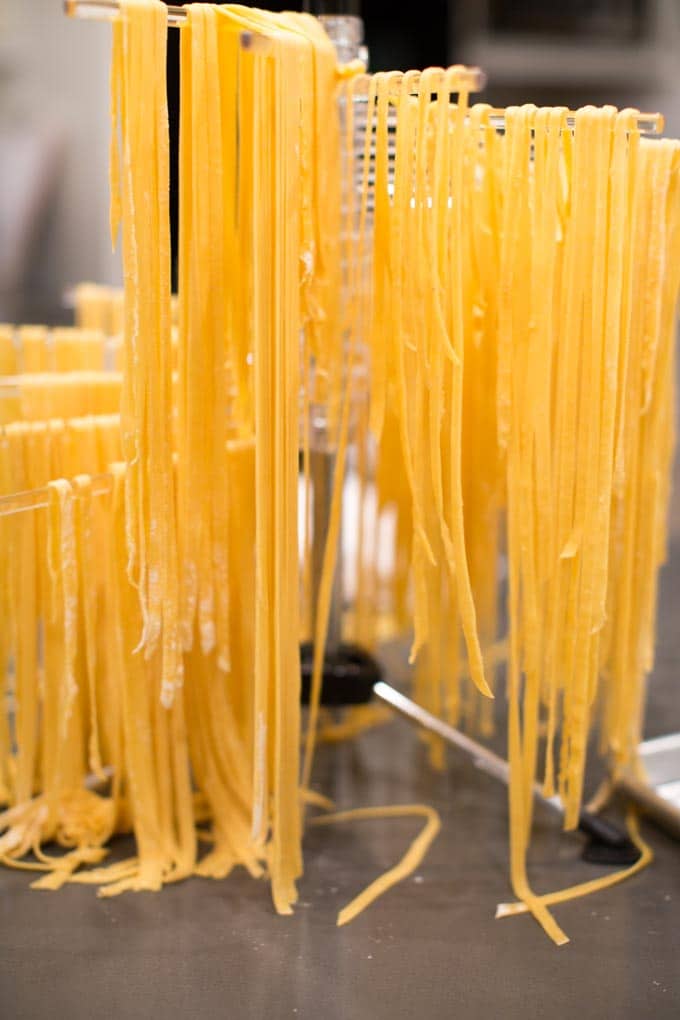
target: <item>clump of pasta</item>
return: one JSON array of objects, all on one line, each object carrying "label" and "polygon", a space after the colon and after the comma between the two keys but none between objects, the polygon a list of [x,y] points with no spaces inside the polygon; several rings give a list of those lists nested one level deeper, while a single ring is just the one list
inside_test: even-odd
[{"label": "clump of pasta", "polygon": [[[333,46],[315,18],[193,4],[182,30],[181,69],[179,290],[175,314],[169,292],[166,111],[162,81],[165,59],[165,7],[151,0],[124,0],[114,31],[112,75],[112,232],[122,223],[124,294],[84,283],[74,291],[77,324],[107,339],[123,334],[112,365],[123,367],[119,444],[103,467],[90,456],[91,430],[80,431],[75,459],[56,458],[34,484],[49,486],[49,521],[19,521],[34,543],[22,551],[26,562],[46,544],[60,598],[48,650],[62,672],[57,703],[79,740],[53,746],[50,779],[69,803],[88,782],[89,805],[106,805],[108,825],[87,871],[45,862],[44,889],[68,880],[95,883],[106,897],[131,889],[155,889],[194,872],[217,879],[242,864],[255,876],[268,873],[277,911],[288,914],[297,896],[304,804],[329,805],[307,788],[298,766],[301,735],[299,641],[303,634],[297,548],[299,450],[309,482],[312,407],[325,407],[329,441],[347,450],[350,395],[344,383],[348,365],[342,310],[342,190],[337,85],[353,73],[338,67]],[[40,330],[33,346],[38,354],[63,348],[60,365],[39,359],[40,387],[27,375],[17,377],[18,402],[7,407],[9,419],[80,413],[80,404],[53,405],[60,388],[53,371],[68,365],[70,336],[55,344]],[[45,606],[24,601],[21,683],[32,689],[31,713],[21,712],[21,775],[37,772],[29,734],[40,716],[35,645]],[[111,833],[133,831],[137,855],[110,867],[99,863]],[[430,810],[425,834],[395,876],[411,871],[437,830]],[[22,778],[18,786],[7,769],[8,800],[31,804],[34,784]],[[6,492],[24,485],[14,458],[6,466]],[[6,426],[8,438],[19,444],[32,422]],[[28,845],[13,836],[8,861],[18,864]],[[340,452],[334,488],[341,493],[345,454]],[[53,828],[42,826],[31,846],[49,838]],[[16,371],[12,351],[5,343],[7,370]],[[19,563],[11,556],[2,567],[12,576]],[[372,888],[367,903],[397,878]],[[253,33],[249,50],[240,46],[243,32]],[[330,542],[324,577],[333,575]],[[55,427],[49,422],[43,435],[52,442]],[[301,426],[299,391],[306,389]],[[308,739],[307,773],[314,743]]]}]

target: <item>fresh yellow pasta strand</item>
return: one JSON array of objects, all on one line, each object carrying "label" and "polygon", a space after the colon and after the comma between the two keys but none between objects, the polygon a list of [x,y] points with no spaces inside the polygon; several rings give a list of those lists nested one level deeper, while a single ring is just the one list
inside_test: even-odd
[{"label": "fresh yellow pasta strand", "polygon": [[95,630],[98,588],[93,545],[95,541],[91,484],[91,476],[80,474],[73,479],[75,519],[75,536],[78,566],[78,584],[81,597],[84,638],[85,675],[87,680],[89,711],[88,765],[96,775],[102,776],[102,763],[99,739],[99,717],[97,699],[97,646]]},{"label": "fresh yellow pasta strand", "polygon": [[427,820],[424,828],[414,840],[406,853],[398,864],[380,876],[340,911],[337,921],[338,927],[349,923],[362,911],[390,888],[409,875],[418,867],[441,827],[439,816],[433,808],[416,804],[354,809],[330,814],[317,816],[309,823],[316,826],[322,826],[356,820],[421,816]]}]

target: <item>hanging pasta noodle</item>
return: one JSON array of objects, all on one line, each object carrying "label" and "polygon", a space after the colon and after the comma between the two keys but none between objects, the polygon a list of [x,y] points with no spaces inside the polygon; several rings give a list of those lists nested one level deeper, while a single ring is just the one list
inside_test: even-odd
[{"label": "hanging pasta noodle", "polygon": [[295,881],[302,869],[297,759],[299,740],[299,681],[297,557],[297,460],[300,318],[296,231],[289,228],[300,220],[293,212],[299,201],[299,179],[294,157],[298,126],[298,112],[305,83],[297,57],[298,41],[292,39],[275,43],[279,48],[274,65],[255,68],[262,89],[256,93],[253,190],[264,199],[253,209],[255,245],[259,259],[269,247],[275,254],[271,280],[261,270],[261,263],[254,264],[255,464],[256,506],[255,785],[254,839],[262,840],[271,824],[270,870],[276,911],[289,913],[296,898]]},{"label": "hanging pasta noodle", "polygon": [[[314,133],[314,67],[332,86],[335,63],[332,47],[311,20],[248,10],[192,5],[182,40],[181,198],[179,420],[180,534],[183,552],[183,630],[185,647],[191,647],[196,611],[201,655],[211,657],[204,665],[195,649],[191,658],[198,677],[212,662],[247,686],[254,668],[253,708],[242,693],[224,708],[239,713],[245,726],[242,737],[253,759],[253,783],[233,779],[241,788],[224,791],[215,827],[216,848],[204,873],[223,873],[237,860],[256,870],[258,857],[266,856],[277,910],[288,913],[295,898],[294,882],[301,869],[297,763],[299,724],[298,588],[296,563],[299,335],[301,322],[301,229],[313,230],[317,218],[308,193],[308,171],[299,178],[297,146],[307,153]],[[229,506],[239,490],[230,493],[226,443],[231,434],[254,430],[254,442],[255,584],[253,661],[241,636],[238,660],[232,661],[232,601],[242,614],[248,605],[229,577]],[[253,812],[253,841],[249,848],[238,826],[229,832],[226,797],[236,815],[250,802]],[[238,53],[242,30],[255,30],[267,39],[265,53]],[[238,278],[250,296],[251,314],[243,316],[243,291],[234,285]],[[307,265],[308,286],[312,288],[319,271]],[[242,590],[248,576],[241,560],[238,588]],[[238,500],[244,511],[249,492],[241,486]],[[201,713],[208,704],[199,697],[192,712]],[[273,258],[271,274],[263,271],[264,259]],[[206,791],[213,804],[219,793],[214,786]],[[236,760],[224,772],[237,776]]]},{"label": "hanging pasta noodle", "polygon": [[[0,824],[11,826],[2,838],[9,858],[13,863],[31,846],[43,869],[56,874],[45,881],[54,888],[80,863],[99,860],[103,853],[83,849],[88,824],[97,826],[110,816],[110,805],[79,790],[87,761],[80,762],[79,734],[91,748],[90,765],[100,770],[99,730],[107,737],[116,724],[116,699],[112,676],[102,667],[103,643],[91,611],[104,588],[98,559],[92,559],[92,542],[103,554],[106,536],[101,505],[91,506],[88,479],[82,477],[75,500],[64,483],[49,490],[53,513],[29,512],[3,520],[3,589],[9,594],[2,634],[10,639],[3,656],[3,673],[12,695],[2,732],[13,732],[14,751],[6,744],[4,764],[11,779],[6,797],[12,808]],[[119,439],[119,422],[117,416],[102,422],[92,419],[63,422],[18,422],[4,428],[0,456],[3,491],[40,490],[69,462],[97,474],[109,464],[96,444],[98,432],[109,430],[111,450]],[[41,856],[40,845],[55,837],[60,841],[72,839],[83,844],[75,855],[67,855],[63,863]],[[75,716],[73,723],[60,723],[56,716],[66,680],[76,699],[67,699],[66,717]],[[120,759],[111,743],[103,742],[107,765],[119,769]],[[89,610],[80,618],[78,590]],[[109,837],[108,821],[101,831],[102,841]],[[106,706],[100,719],[94,704]],[[48,570],[48,544],[53,570]],[[96,682],[93,667],[95,657],[98,664]],[[11,648],[13,667],[7,657]],[[107,694],[97,696],[96,687]]]},{"label": "hanging pasta noodle", "polygon": [[[432,710],[460,723],[490,729],[488,670],[507,648],[497,641],[501,515],[507,506],[511,880],[519,902],[499,907],[500,917],[530,911],[557,943],[567,940],[548,907],[615,883],[651,859],[631,822],[641,859],[627,871],[539,897],[527,875],[535,776],[560,792],[568,828],[579,820],[588,736],[600,711],[602,748],[617,771],[630,766],[640,734],[644,678],[652,665],[657,572],[663,557],[673,430],[673,325],[680,274],[680,145],[640,141],[637,111],[583,108],[569,128],[566,109],[509,108],[499,136],[489,106],[468,107],[469,78],[460,67],[354,78],[355,67],[341,69],[320,24],[307,16],[195,3],[187,9],[181,47],[179,314],[175,338],[169,284],[167,113],[164,81],[167,11],[158,0],[123,0],[114,29],[112,84],[112,229],[122,218],[125,279],[123,417],[112,415],[121,382],[115,374],[79,372],[104,350],[99,333],[0,332],[1,364],[15,375],[3,380],[0,482],[2,494],[47,487],[31,514],[1,520],[2,680],[10,709],[0,728],[0,857],[7,863],[47,873],[36,884],[55,889],[67,880],[98,883],[103,895],[161,886],[194,873],[221,878],[237,864],[270,878],[276,911],[290,913],[296,900],[305,804],[330,805],[310,788],[348,462],[356,468],[360,508],[353,636],[371,647],[378,641],[376,523],[389,505],[396,518],[390,597],[394,628],[413,622],[417,696]],[[314,816],[317,825],[374,817],[421,815],[427,823],[403,859],[340,912],[342,925],[417,865],[440,826],[431,808],[396,805]],[[316,418],[336,464],[318,590],[311,583],[312,466]],[[314,637],[313,688],[300,778],[300,641]],[[84,287],[76,300],[81,324],[115,333],[103,295]],[[110,867],[76,870],[101,861],[110,835],[133,831],[136,856]],[[366,100],[362,153],[355,152],[359,89]],[[298,556],[298,487],[306,483],[301,563]],[[375,443],[377,512],[367,515]],[[328,735],[352,735],[366,722],[355,716]],[[343,163],[337,85],[346,76],[342,94],[346,156]],[[86,788],[89,773],[112,786],[102,795]],[[69,851],[57,859],[43,849],[54,838]],[[431,740],[431,761],[443,765],[443,747]],[[106,472],[104,488],[94,490],[91,472]]]},{"label": "hanging pasta noodle", "polygon": [[[605,678],[603,748],[613,753],[616,771],[632,762],[641,733],[644,677],[653,667],[654,625],[658,568],[665,558],[667,513],[674,435],[674,367],[675,305],[678,288],[678,143],[666,140],[655,143],[641,141],[637,171],[638,179],[635,200],[628,203],[636,240],[627,273],[631,296],[626,307],[629,316],[627,361],[621,360],[621,378],[629,398],[619,406],[611,535],[610,569],[613,575],[608,594],[602,658]],[[604,598],[600,598],[600,621],[604,622]]]},{"label": "hanging pasta noodle", "polygon": [[[165,80],[167,8],[157,0],[122,0],[120,15],[113,26],[112,97],[113,133],[111,169],[113,238],[122,219],[125,296],[125,346],[122,406],[122,427],[125,458],[129,469],[125,480],[128,503],[127,527],[130,577],[138,588],[142,613],[141,649],[150,658],[159,644],[162,649],[161,685],[163,704],[169,707],[182,680],[182,660],[179,633],[179,584],[172,435],[166,424],[172,419],[172,375],[170,329],[170,262],[168,118]],[[120,125],[120,151],[115,144]]]},{"label": "hanging pasta noodle", "polygon": [[15,375],[18,371],[17,353],[15,343],[13,327],[4,324],[0,324],[0,375]]},{"label": "hanging pasta noodle", "polygon": [[[620,880],[622,874],[544,898],[532,894],[524,866],[529,842],[542,705],[546,712],[545,783],[551,793],[555,782],[554,747],[560,732],[558,780],[568,827],[576,825],[582,796],[586,744],[603,675],[605,715],[602,745],[622,768],[631,761],[640,733],[642,679],[650,667],[656,575],[663,554],[672,429],[672,326],[677,289],[675,176],[676,143],[639,143],[636,111],[586,108],[577,112],[572,136],[564,109],[510,108],[502,138],[489,126],[489,108],[473,107],[467,120],[434,87],[430,71],[419,100],[398,100],[393,190],[388,189],[388,98],[393,76],[376,76],[375,211],[371,345],[372,427],[381,438],[387,412],[396,417],[413,521],[413,583],[417,700],[442,713],[440,677],[448,668],[453,678],[445,703],[451,719],[477,714],[474,697],[460,698],[455,598],[466,603],[469,669],[482,691],[469,592],[473,590],[486,645],[496,637],[499,518],[507,488],[510,621],[509,726],[512,879],[516,893],[556,941],[566,940],[546,906]],[[382,438],[380,448],[389,471],[395,458]],[[469,590],[459,564],[467,563],[472,578]],[[432,761],[441,765],[441,749],[432,742]],[[465,510],[459,504],[457,477],[465,495]],[[463,526],[457,559],[453,536]]]},{"label": "hanging pasta noodle", "polygon": [[129,889],[159,889],[162,883],[183,878],[193,872],[196,851],[183,699],[179,694],[169,709],[160,704],[158,680],[162,667],[161,648],[151,657],[133,654],[141,619],[141,610],[135,590],[130,584],[126,567],[125,540],[127,520],[124,500],[125,472],[120,466],[114,468],[113,506],[115,537],[112,547],[111,581],[113,585],[114,633],[114,662],[121,680],[122,740],[125,758],[123,775],[137,844],[137,857],[92,877],[93,881],[106,882],[99,894],[110,896]]},{"label": "hanging pasta noodle", "polygon": [[226,875],[234,864],[244,864],[254,876],[262,873],[262,859],[251,839],[251,819],[253,764],[253,725],[252,680],[254,664],[254,621],[255,523],[252,513],[254,490],[254,442],[249,439],[229,441],[226,452],[228,470],[230,513],[242,526],[229,532],[229,570],[234,579],[230,609],[231,673],[220,692],[221,672],[217,671],[214,652],[205,657],[197,641],[189,659],[186,688],[190,745],[199,788],[204,791],[211,808],[213,849],[198,865],[198,874],[215,877]]},{"label": "hanging pasta noodle", "polygon": [[[254,859],[266,855],[277,910],[288,913],[295,898],[294,880],[301,870],[299,802],[296,760],[299,731],[298,583],[296,562],[299,357],[300,326],[305,325],[305,382],[316,405],[323,405],[330,441],[338,443],[333,502],[317,613],[315,679],[302,784],[306,790],[311,768],[320,668],[336,550],[350,403],[347,377],[339,317],[340,263],[330,239],[339,234],[340,197],[334,51],[313,19],[228,7],[218,10],[193,4],[182,44],[181,204],[180,298],[182,311],[180,339],[180,528],[184,549],[190,553],[197,523],[207,543],[194,564],[185,558],[184,635],[190,635],[196,604],[201,655],[212,655],[214,610],[211,598],[201,608],[201,590],[218,590],[210,556],[217,539],[216,518],[210,514],[211,499],[225,512],[234,495],[224,490],[226,478],[210,466],[214,457],[224,462],[224,436],[254,427],[255,577],[254,707],[252,711]],[[228,843],[220,817],[212,833],[219,844],[202,870],[222,874],[245,852]],[[210,404],[226,391],[231,378],[235,385],[231,406],[237,420],[219,419],[210,439],[201,431],[211,419]],[[219,283],[237,273],[251,295],[252,317],[243,324],[252,336],[251,350],[244,342],[241,293]],[[243,29],[256,30],[267,39],[265,55],[260,44],[240,57],[238,78],[234,72],[238,36]],[[224,232],[213,237],[216,215],[210,203],[220,202]],[[187,683],[202,666],[195,647]],[[210,182],[201,172],[200,195],[196,182],[203,166],[213,168]],[[240,169],[236,176],[233,165],[237,131]],[[263,271],[267,253],[274,255],[271,274]],[[229,606],[235,596],[235,579],[229,579]],[[214,136],[205,133],[206,122],[219,127]],[[207,264],[202,254],[209,245],[214,256]],[[193,707],[197,720],[202,709],[199,696]],[[218,793],[213,784],[207,799],[214,803]],[[253,374],[248,373],[248,353],[252,356]]]},{"label": "hanging pasta noodle", "polygon": [[[587,740],[599,691],[606,709],[601,748],[614,754],[615,768],[632,761],[640,734],[642,681],[651,664],[651,617],[657,570],[662,557],[665,513],[656,498],[667,499],[672,427],[668,401],[673,379],[669,354],[661,354],[663,378],[652,410],[656,352],[670,352],[678,278],[672,247],[677,243],[678,208],[665,200],[674,193],[671,172],[677,158],[677,143],[641,143],[636,128],[637,111],[587,108],[576,112],[573,139],[564,122],[565,111],[540,111],[529,107],[506,111],[506,179],[515,185],[504,192],[504,251],[500,270],[506,390],[500,395],[508,462],[511,657],[509,669],[511,796],[511,866],[514,891],[556,942],[567,941],[545,907],[610,885],[649,862],[647,849],[632,870],[539,898],[528,885],[525,863],[530,834],[541,698],[547,708],[546,787],[553,788],[555,734],[561,729],[558,782],[567,828],[576,826],[582,797]],[[640,452],[649,426],[655,433],[655,445]],[[644,462],[646,486],[639,486]]]},{"label": "hanging pasta noodle", "polygon": [[[40,716],[34,711],[32,740],[19,732],[20,762],[37,746],[41,762],[34,760],[32,777],[28,789],[20,780],[15,789],[15,804],[0,816],[0,854],[6,863],[47,873],[34,884],[41,888],[58,888],[79,865],[97,863],[106,854],[103,845],[113,831],[114,815],[111,802],[83,789],[86,766],[84,747],[87,731],[85,719],[86,690],[78,681],[80,628],[78,566],[81,549],[76,530],[73,492],[68,481],[50,482],[47,533],[49,572],[46,586],[38,585],[38,591],[48,596],[43,628],[44,686],[40,701]],[[38,701],[37,669],[32,676],[25,674],[23,699],[26,713]],[[60,857],[47,856],[40,845],[55,840],[69,851]],[[25,550],[24,577],[30,567],[36,568],[35,549]],[[36,625],[26,618],[27,631],[37,645]],[[34,662],[23,639],[20,651],[28,664]],[[36,863],[25,863],[20,860],[31,849]],[[29,516],[21,524],[34,528],[37,522]],[[88,480],[82,478],[83,493]],[[34,796],[34,783],[40,790]]]},{"label": "hanging pasta noodle", "polygon": [[[494,146],[488,137],[480,148],[478,138],[485,111],[476,111],[467,125],[465,77],[460,68],[430,69],[421,73],[416,96],[412,94],[416,75],[376,75],[373,82],[375,109],[375,182],[369,186],[374,203],[373,246],[373,287],[369,334],[371,339],[371,426],[380,441],[378,471],[384,470],[399,507],[398,566],[405,561],[403,525],[412,517],[409,558],[413,569],[414,642],[411,656],[417,660],[416,696],[433,711],[458,722],[462,709],[459,689],[462,663],[458,653],[459,627],[465,637],[471,678],[478,689],[490,694],[483,672],[472,591],[468,548],[474,548],[474,588],[484,595],[484,635],[489,644],[495,639],[497,541],[488,537],[497,533],[502,491],[488,387],[475,398],[472,379],[483,378],[485,365],[494,366],[495,254],[486,239],[494,227]],[[483,475],[467,453],[467,431],[473,437],[489,437]],[[383,426],[387,415],[400,436],[399,450],[391,451],[392,435]],[[435,762],[441,764],[442,744],[430,738]],[[405,479],[409,500],[397,491],[399,477]],[[463,366],[469,351],[475,370],[468,375]],[[469,195],[481,190],[472,215]],[[389,156],[390,143],[395,136],[393,169]],[[451,92],[459,90],[459,103],[451,103]],[[398,597],[404,604],[403,579]],[[488,338],[479,353],[484,329]],[[464,512],[462,496],[469,496]]]}]

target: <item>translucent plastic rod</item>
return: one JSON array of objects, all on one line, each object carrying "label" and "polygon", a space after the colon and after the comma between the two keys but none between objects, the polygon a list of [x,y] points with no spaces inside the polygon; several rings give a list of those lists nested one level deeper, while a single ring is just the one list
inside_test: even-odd
[{"label": "translucent plastic rod", "polygon": [[[115,19],[119,13],[120,7],[119,0],[64,0],[64,10],[67,16],[95,20],[102,20]],[[187,14],[183,7],[172,5],[167,5],[168,19],[168,25],[179,26],[187,21]]]},{"label": "translucent plastic rod", "polygon": [[26,383],[56,387],[63,391],[74,386],[80,386],[86,384],[93,387],[104,386],[109,386],[122,383],[122,372],[96,369],[73,369],[75,370],[60,372],[46,371],[23,373],[11,376],[0,376],[0,399],[7,399],[21,397],[24,392]]},{"label": "translucent plastic rod", "polygon": [[[647,134],[659,134],[663,132],[664,128],[664,118],[662,114],[658,113],[654,113],[640,112],[637,118],[637,129],[640,133]],[[501,109],[494,109],[490,111],[489,119],[490,125],[498,130],[503,130],[505,126],[505,111]],[[572,110],[568,110],[566,116],[566,129],[574,129],[576,120],[576,112]]]},{"label": "translucent plastic rod", "polygon": [[[486,84],[486,74],[479,68],[461,65],[439,70],[439,75],[434,76],[431,81],[431,88],[434,93],[443,85],[448,87],[452,93],[464,88],[473,93],[482,91]],[[639,112],[636,127],[641,134],[661,134],[664,129],[664,117],[661,113]],[[351,85],[354,96],[359,99],[367,98],[372,75],[366,74],[353,79]],[[489,123],[495,130],[505,130],[505,111],[500,108],[493,108],[489,115]],[[401,73],[394,76],[390,84],[390,98],[398,98],[402,89],[405,75]],[[413,95],[419,94],[422,72],[410,76],[408,83],[409,92]],[[566,114],[566,128],[573,131],[576,121],[576,111],[568,110]]]},{"label": "translucent plastic rod", "polygon": [[[442,85],[447,86],[453,92],[463,88],[471,92],[479,92],[485,88],[487,79],[483,70],[478,67],[470,67],[463,65],[456,65],[448,68],[436,68],[437,74],[432,77],[431,84],[432,91],[437,91]],[[355,96],[368,95],[372,75],[364,74],[352,80],[352,91]],[[390,93],[399,96],[407,73],[401,72],[392,77],[390,84]],[[422,71],[408,76],[408,91],[415,96],[419,93]]]},{"label": "translucent plastic rod", "polygon": [[[0,517],[4,517],[49,507],[49,491],[46,487],[14,493],[0,497]],[[90,490],[92,495],[102,495],[112,493],[113,477],[110,473],[93,476]]]},{"label": "translucent plastic rod", "polygon": [[[119,0],[64,0],[64,12],[69,17],[93,20],[114,20],[118,17],[120,10]],[[168,26],[180,27],[187,22],[187,9],[174,5],[166,5]],[[255,46],[266,45],[266,38],[247,31],[241,33],[240,41],[243,48],[248,49]]]}]

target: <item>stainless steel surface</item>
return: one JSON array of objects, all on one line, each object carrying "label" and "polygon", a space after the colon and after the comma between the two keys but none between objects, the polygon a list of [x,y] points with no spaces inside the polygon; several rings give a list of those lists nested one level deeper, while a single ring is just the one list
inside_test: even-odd
[{"label": "stainless steel surface", "polygon": [[[452,754],[448,770],[439,776],[428,769],[425,749],[410,727],[397,720],[349,745],[321,747],[314,783],[342,807],[419,802],[431,804],[441,813],[442,831],[417,872],[346,927],[336,928],[337,913],[357,892],[398,859],[420,828],[416,820],[394,820],[309,829],[305,839],[305,870],[295,915],[285,919],[274,914],[267,884],[253,880],[240,869],[219,883],[197,878],[151,893],[100,901],[91,887],[69,886],[56,893],[30,891],[31,875],[0,869],[0,1015],[8,1020],[261,1020],[539,1020],[548,1014],[554,1020],[676,1020],[680,1013],[680,875],[677,846],[650,826],[644,830],[656,853],[653,867],[620,887],[555,909],[572,942],[557,950],[529,917],[494,920],[496,904],[512,898],[507,875],[506,791],[461,756]],[[605,873],[579,860],[580,840],[561,835],[553,817],[538,806],[529,873],[540,891],[558,888]],[[135,852],[130,839],[116,844],[116,859]]]},{"label": "stainless steel surface", "polygon": [[643,811],[676,838],[680,840],[680,733],[673,733],[645,741],[639,747],[642,775],[626,774],[619,780],[618,787],[621,792],[635,801]]},{"label": "stainless steel surface", "polygon": [[675,804],[665,796],[663,789],[651,785],[632,775],[624,775],[617,781],[617,788],[619,792],[636,803],[642,811],[666,831],[670,835],[680,840],[680,812]]},{"label": "stainless steel surface", "polygon": [[[676,1020],[680,1014],[680,876],[678,845],[653,825],[642,824],[656,858],[649,869],[617,887],[554,909],[572,942],[557,950],[528,916],[494,921],[495,905],[513,898],[508,879],[507,793],[463,755],[451,754],[446,772],[436,774],[427,765],[427,751],[411,727],[398,720],[370,731],[351,744],[321,746],[312,785],[334,799],[338,807],[422,802],[433,805],[441,814],[442,830],[416,873],[384,896],[350,925],[336,928],[337,911],[401,856],[420,826],[410,819],[309,828],[304,840],[305,872],[299,884],[300,901],[292,918],[276,917],[266,883],[253,880],[239,868],[221,882],[194,878],[152,894],[131,894],[100,901],[90,886],[67,886],[57,893],[30,891],[31,874],[0,868],[0,1016],[9,1020],[186,1020],[187,1016],[209,1020],[415,1020],[525,1020],[550,1016],[551,1020]],[[676,541],[662,582],[657,663],[651,685],[647,732],[653,737],[680,728],[677,664],[680,653],[680,541]],[[563,835],[552,814],[537,803],[528,873],[539,892],[562,888],[609,871],[580,861],[580,839]],[[403,684],[405,649],[394,647],[385,660],[387,674]],[[490,747],[500,757],[505,755],[503,697],[496,698],[498,731]],[[118,860],[135,852],[131,839],[116,840],[111,857]],[[597,786],[603,770],[592,769],[587,795]]]},{"label": "stainless steel surface", "polygon": [[661,737],[647,740],[640,744],[639,751],[642,766],[650,782],[653,786],[675,780],[680,780],[680,733],[672,733]]},{"label": "stainless steel surface", "polygon": [[[671,803],[675,808],[680,808],[680,779],[657,785],[657,790],[660,796]],[[680,822],[680,812],[678,818]]]}]

